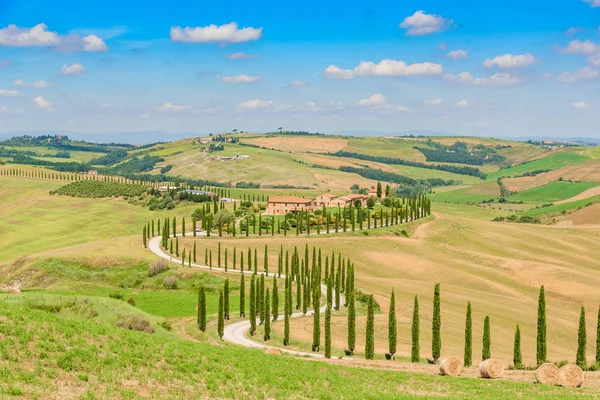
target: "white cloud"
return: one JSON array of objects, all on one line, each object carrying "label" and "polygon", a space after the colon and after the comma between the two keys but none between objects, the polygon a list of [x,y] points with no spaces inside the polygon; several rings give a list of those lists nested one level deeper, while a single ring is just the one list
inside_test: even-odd
[{"label": "white cloud", "polygon": [[52,46],[60,43],[60,39],[58,33],[47,31],[47,27],[43,22],[31,28],[20,28],[13,24],[8,25],[8,27],[0,29],[0,45],[11,46]]},{"label": "white cloud", "polygon": [[583,31],[583,28],[581,27],[575,27],[573,26],[571,27],[565,31],[565,34],[569,36],[572,36],[578,33],[579,32]]},{"label": "white cloud", "polygon": [[230,60],[242,60],[259,58],[260,56],[257,54],[251,54],[243,52],[238,52],[230,54],[226,57]]},{"label": "white cloud", "polygon": [[242,103],[237,106],[240,109],[246,110],[257,109],[262,109],[271,108],[275,106],[275,102],[271,100],[254,99],[254,100],[247,101]]},{"label": "white cloud", "polygon": [[300,80],[295,80],[288,83],[288,87],[308,87],[310,84],[308,82]]},{"label": "white cloud", "polygon": [[527,67],[538,61],[532,54],[528,53],[520,55],[506,54],[501,56],[497,56],[492,59],[486,59],[483,63],[484,67],[490,68],[494,66],[501,68],[520,68]]},{"label": "white cloud", "polygon": [[444,31],[451,25],[452,21],[444,18],[438,15],[427,14],[422,10],[420,10],[415,12],[412,16],[406,17],[403,22],[398,25],[401,28],[407,29],[406,35],[424,35]]},{"label": "white cloud", "polygon": [[589,4],[592,8],[600,7],[600,0],[583,0],[584,2]]},{"label": "white cloud", "polygon": [[456,50],[454,50],[447,53],[447,56],[451,58],[456,61],[457,60],[464,59],[468,58],[468,52],[464,50],[460,49]]},{"label": "white cloud", "polygon": [[262,76],[251,76],[244,74],[239,74],[241,75],[231,76],[222,76],[221,75],[220,80],[225,83],[243,83],[245,84],[258,82],[258,81],[262,80]]},{"label": "white cloud", "polygon": [[600,67],[600,54],[596,54],[598,55],[593,55],[589,57],[588,56],[588,60],[589,64],[595,67]]},{"label": "white cloud", "polygon": [[20,79],[19,79],[12,83],[16,86],[30,88],[49,88],[54,86],[54,84],[53,83],[42,80],[37,81],[29,83],[27,83]]},{"label": "white cloud", "polygon": [[219,26],[212,24],[205,27],[188,27],[184,28],[178,27],[172,27],[170,31],[170,37],[173,42],[194,43],[236,43],[257,40],[262,37],[262,28],[254,28],[250,27],[238,29],[237,23],[233,22]]},{"label": "white cloud", "polygon": [[103,52],[108,50],[107,46],[102,39],[95,35],[89,35],[82,38],[83,46],[83,50],[87,52]]},{"label": "white cloud", "polygon": [[456,106],[464,108],[469,107],[470,107],[470,103],[466,100],[464,99],[455,103],[456,105]]},{"label": "white cloud", "polygon": [[442,43],[438,45],[439,50],[444,51],[448,48],[448,44],[446,43]]},{"label": "white cloud", "polygon": [[454,83],[462,84],[474,86],[505,86],[518,84],[522,81],[518,78],[509,74],[503,73],[497,73],[491,76],[482,78],[476,78],[468,72],[464,72],[457,75],[447,74],[443,77],[447,80]]},{"label": "white cloud", "polygon": [[600,75],[598,70],[587,66],[578,71],[572,72],[564,72],[556,79],[560,82],[565,83],[574,83],[581,80],[588,80],[597,78]]},{"label": "white cloud", "polygon": [[323,77],[335,79],[351,79],[362,76],[407,76],[430,75],[439,75],[443,74],[443,68],[441,64],[435,64],[430,62],[411,64],[407,64],[403,61],[385,59],[377,63],[361,61],[359,65],[352,70],[346,69],[342,69],[334,65],[328,66],[324,72]]},{"label": "white cloud", "polygon": [[53,104],[52,102],[47,100],[42,96],[38,96],[33,100],[39,108],[50,111],[53,110]]},{"label": "white cloud", "polygon": [[176,104],[169,102],[167,102],[158,108],[159,111],[164,112],[178,112],[188,110],[190,109],[190,107],[185,105]]},{"label": "white cloud", "polygon": [[573,108],[576,109],[585,109],[589,107],[588,103],[584,102],[573,102],[572,105]]},{"label": "white cloud", "polygon": [[14,90],[0,89],[0,97],[20,97],[21,95],[22,94],[18,91]]},{"label": "white cloud", "polygon": [[61,74],[66,75],[70,75],[75,76],[80,75],[85,72],[85,68],[80,64],[76,63],[69,66],[65,63],[61,69]]},{"label": "white cloud", "polygon": [[439,98],[435,98],[437,99],[426,100],[425,99],[424,104],[428,106],[433,105],[438,105],[443,103],[443,99]]},{"label": "white cloud", "polygon": [[379,106],[386,105],[387,101],[385,97],[381,94],[379,93],[375,93],[377,94],[373,94],[370,98],[361,99],[357,102],[357,106]]},{"label": "white cloud", "polygon": [[578,40],[574,40],[569,43],[566,48],[559,50],[563,54],[592,54],[600,51],[600,45],[594,43],[589,40],[583,42]]}]

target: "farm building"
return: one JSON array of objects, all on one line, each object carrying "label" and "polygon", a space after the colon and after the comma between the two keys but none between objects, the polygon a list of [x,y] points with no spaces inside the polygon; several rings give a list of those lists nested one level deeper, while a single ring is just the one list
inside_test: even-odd
[{"label": "farm building", "polygon": [[268,201],[266,210],[266,214],[271,215],[281,215],[285,214],[289,212],[302,211],[307,211],[314,212],[314,203],[312,200],[299,197],[291,196],[271,196]]},{"label": "farm building", "polygon": [[96,170],[88,170],[87,175],[93,176],[97,176],[98,175],[98,171]]},{"label": "farm building", "polygon": [[330,194],[324,194],[317,197],[314,204],[318,207],[343,207],[351,205],[355,205],[356,200],[360,201],[362,205],[366,205],[367,196],[360,194],[351,194],[343,196],[338,197],[334,195]]}]

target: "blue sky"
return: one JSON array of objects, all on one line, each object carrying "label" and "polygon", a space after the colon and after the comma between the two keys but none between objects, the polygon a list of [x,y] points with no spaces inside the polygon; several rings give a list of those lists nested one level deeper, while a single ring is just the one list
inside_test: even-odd
[{"label": "blue sky", "polygon": [[600,0],[524,1],[483,2],[479,1],[356,2],[326,1],[262,1],[255,4],[233,0],[224,3],[157,1],[106,1],[93,6],[80,1],[64,0],[60,2],[0,0],[0,131],[40,130],[85,132],[162,131],[203,133],[231,130],[270,130],[282,126],[288,129],[326,132],[359,131],[399,132],[420,129],[484,136],[600,136]]}]

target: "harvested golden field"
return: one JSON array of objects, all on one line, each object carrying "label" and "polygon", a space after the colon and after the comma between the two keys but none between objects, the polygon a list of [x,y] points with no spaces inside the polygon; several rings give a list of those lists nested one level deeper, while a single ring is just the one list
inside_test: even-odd
[{"label": "harvested golden field", "polygon": [[600,159],[591,159],[575,165],[569,166],[534,176],[515,178],[506,178],[502,180],[508,190],[518,192],[522,191],[548,183],[559,180],[561,177],[565,180],[572,180],[590,182],[600,182]]},{"label": "harvested golden field", "polygon": [[293,136],[278,136],[274,137],[264,137],[247,139],[243,139],[243,143],[248,143],[259,146],[279,150],[293,152],[335,152],[344,149],[348,143],[347,139],[337,138],[311,137]]}]

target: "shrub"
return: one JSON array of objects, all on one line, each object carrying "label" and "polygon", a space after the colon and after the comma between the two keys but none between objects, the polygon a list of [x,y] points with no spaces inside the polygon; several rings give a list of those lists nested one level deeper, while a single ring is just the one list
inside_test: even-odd
[{"label": "shrub", "polygon": [[136,306],[136,302],[134,298],[129,298],[127,301],[130,305],[134,307]]},{"label": "shrub", "polygon": [[[371,299],[371,295],[368,295],[363,293],[359,291],[355,291],[355,293],[354,297],[356,301],[360,303],[364,306],[367,307],[369,304],[369,300]],[[372,299],[374,312],[378,313],[381,312],[380,306],[379,305],[375,299],[374,298]]]},{"label": "shrub", "polygon": [[121,320],[117,322],[117,326],[124,329],[133,330],[148,333],[154,333],[154,329],[150,325],[149,321],[139,316],[135,315],[124,315]]},{"label": "shrub", "polygon": [[172,330],[172,326],[170,324],[167,320],[163,320],[165,321],[161,321],[158,325],[164,329],[168,331],[170,331]]},{"label": "shrub", "polygon": [[169,264],[167,260],[161,258],[154,261],[149,264],[148,276],[151,277],[158,275],[163,272],[168,270],[169,268]]},{"label": "shrub", "polygon": [[177,289],[177,278],[178,277],[170,275],[172,276],[165,277],[163,280],[163,285],[164,283],[165,288],[170,289]]},{"label": "shrub", "polygon": [[121,293],[115,292],[110,294],[109,293],[109,297],[113,299],[122,300],[124,299],[123,295]]}]

